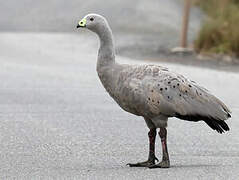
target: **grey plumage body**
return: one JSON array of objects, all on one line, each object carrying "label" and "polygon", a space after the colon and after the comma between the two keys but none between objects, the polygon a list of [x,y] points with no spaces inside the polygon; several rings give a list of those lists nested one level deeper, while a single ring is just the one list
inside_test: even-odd
[{"label": "grey plumage body", "polygon": [[[146,120],[149,127],[155,126],[158,128],[166,126],[168,117],[187,116],[199,115],[203,117],[211,117],[219,121],[228,119],[230,111],[221,101],[211,94],[204,88],[192,81],[179,74],[170,71],[166,68],[155,65],[121,65],[115,63],[105,69],[109,70],[104,70],[102,74],[100,70],[97,70],[102,83],[113,99],[126,111],[139,116],[143,116]],[[104,72],[109,71],[109,74]],[[198,119],[195,119],[196,122]]]},{"label": "grey plumage body", "polygon": [[[190,121],[204,121],[213,129],[221,133],[230,129],[224,121],[230,117],[230,111],[223,102],[218,99],[207,90],[194,82],[177,73],[169,71],[167,68],[156,65],[135,65],[119,64],[115,62],[115,53],[112,32],[106,20],[102,16],[95,14],[89,14],[80,22],[78,26],[86,27],[97,34],[100,40],[100,47],[98,52],[97,71],[99,77],[104,87],[110,95],[118,104],[122,108],[126,111],[135,115],[144,117],[147,125],[152,132],[149,133],[154,134],[155,128],[166,128],[168,117],[175,117]],[[169,167],[169,161],[166,149],[164,149],[166,160],[161,162],[166,163],[165,167]],[[151,154],[148,161],[146,163],[154,164],[155,156]],[[166,129],[161,132],[160,137],[166,139]],[[133,165],[140,165],[138,164],[130,164]],[[166,140],[164,145],[166,146]],[[139,163],[145,165],[144,163]]]}]

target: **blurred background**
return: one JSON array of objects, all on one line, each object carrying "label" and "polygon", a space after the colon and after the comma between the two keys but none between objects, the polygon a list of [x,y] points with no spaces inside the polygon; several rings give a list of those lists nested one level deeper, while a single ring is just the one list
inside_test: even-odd
[{"label": "blurred background", "polygon": [[[239,74],[239,32],[239,4],[237,0],[102,0],[0,0],[0,159],[0,179],[97,179],[144,179],[186,179],[238,179],[239,173],[239,120],[238,90]],[[163,170],[131,169],[124,164],[145,160],[148,148],[147,128],[142,118],[126,113],[108,96],[101,84],[95,71],[97,54],[99,43],[95,34],[83,29],[76,29],[77,22],[88,13],[99,13],[107,18],[114,34],[117,55],[115,60],[121,63],[137,64],[148,63],[169,67],[173,71],[184,75],[204,86],[228,105],[232,112],[232,119],[227,120],[231,130],[223,135],[219,135],[202,123],[191,123],[174,119],[169,120],[168,135],[168,143],[171,159],[172,169]],[[160,148],[157,148],[157,155],[160,160]]]},{"label": "blurred background", "polygon": [[[139,0],[125,1],[117,0],[113,1],[109,0],[102,1],[92,0],[85,1],[81,0],[72,0],[68,1],[60,0],[45,0],[41,1],[27,0],[20,1],[16,0],[0,1],[0,31],[11,32],[60,32],[75,33],[77,28],[75,28],[77,21],[87,14],[92,12],[104,15],[108,20],[116,37],[120,33],[116,43],[119,54],[135,56],[135,54],[140,53],[138,57],[142,55],[156,57],[164,55],[169,49],[175,47],[179,44],[182,21],[183,2],[179,0],[172,0],[168,1],[160,0],[147,1]],[[191,19],[188,34],[190,43],[194,40],[199,29],[203,14],[199,8],[192,7],[191,12]]]},{"label": "blurred background", "polygon": [[[85,1],[79,0],[62,1],[64,0],[44,0],[40,1],[28,0],[11,0],[7,1],[0,1],[0,31],[5,32],[29,32],[76,33],[75,25],[77,21],[87,14],[92,12],[104,15],[110,23],[116,38],[117,53],[124,56],[135,57],[139,59],[147,59],[172,61],[178,63],[202,65],[206,62],[190,61],[195,59],[200,60],[205,58],[208,62],[204,66],[214,66],[216,62],[218,68],[221,68],[220,63],[224,66],[228,66],[228,61],[233,64],[238,63],[237,57],[238,53],[239,39],[237,31],[238,13],[238,4],[237,0],[222,0],[218,1],[214,0],[168,0],[170,1],[158,0],[147,1],[139,0],[125,1],[117,0],[113,1],[109,0],[102,1],[92,0]],[[169,52],[174,48],[183,45],[182,38],[186,39],[187,47],[194,49],[197,54],[191,53],[183,56],[179,56]],[[190,12],[188,16],[189,22],[184,28],[186,28],[185,33],[188,37],[183,37],[183,27],[185,24],[185,11],[190,2]],[[211,58],[217,61],[210,62]],[[200,56],[196,55],[200,52]]]}]

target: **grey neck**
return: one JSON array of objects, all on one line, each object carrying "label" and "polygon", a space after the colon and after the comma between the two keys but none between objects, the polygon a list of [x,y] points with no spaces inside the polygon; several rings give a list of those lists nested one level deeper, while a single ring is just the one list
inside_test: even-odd
[{"label": "grey neck", "polygon": [[95,32],[98,34],[100,41],[100,47],[98,53],[97,70],[97,71],[101,69],[100,68],[112,65],[115,63],[115,54],[113,38],[112,32],[110,28],[107,23],[107,25],[105,26],[101,26],[103,27],[99,28],[98,32]]}]

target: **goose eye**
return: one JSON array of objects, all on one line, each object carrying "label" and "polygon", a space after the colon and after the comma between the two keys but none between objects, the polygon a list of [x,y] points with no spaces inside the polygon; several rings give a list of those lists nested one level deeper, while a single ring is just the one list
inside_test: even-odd
[{"label": "goose eye", "polygon": [[90,21],[94,21],[94,18],[90,18]]}]

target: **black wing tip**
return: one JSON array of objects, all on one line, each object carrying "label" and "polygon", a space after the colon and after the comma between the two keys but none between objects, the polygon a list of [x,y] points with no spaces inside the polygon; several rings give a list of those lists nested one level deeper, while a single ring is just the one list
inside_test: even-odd
[{"label": "black wing tip", "polygon": [[208,126],[209,126],[214,130],[215,130],[219,133],[221,134],[226,132],[224,131],[229,131],[230,129],[229,127],[224,120],[219,120],[211,118],[211,119],[204,120]]},{"label": "black wing tip", "polygon": [[211,120],[210,124],[209,121],[205,121],[211,128],[215,130],[219,133],[221,134],[226,132],[224,131],[229,131],[230,129],[228,125],[222,120]]},{"label": "black wing tip", "polygon": [[[221,134],[225,132],[225,131],[229,131],[230,129],[229,127],[224,120],[216,119],[212,117],[203,116],[199,115],[184,115],[176,114],[175,118],[176,117],[182,119],[196,122],[202,120],[210,127],[214,130],[215,130],[219,133]],[[228,116],[230,115],[231,116],[228,112],[229,115]]]}]

